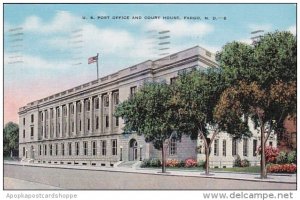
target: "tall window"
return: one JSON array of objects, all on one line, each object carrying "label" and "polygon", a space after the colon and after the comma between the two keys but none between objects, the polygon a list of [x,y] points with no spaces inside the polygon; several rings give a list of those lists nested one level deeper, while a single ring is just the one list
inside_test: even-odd
[{"label": "tall window", "polygon": [[243,140],[243,156],[248,156],[248,140],[249,139],[245,138]]},{"label": "tall window", "polygon": [[47,145],[44,145],[44,154],[46,157],[47,153]]},{"label": "tall window", "polygon": [[87,129],[89,132],[90,128],[90,120],[91,119],[87,118]]},{"label": "tall window", "polygon": [[114,105],[118,105],[119,103],[119,94],[120,93],[117,92],[113,93],[114,99]]},{"label": "tall window", "polygon": [[73,120],[72,123],[71,127],[73,129],[70,131],[74,132],[74,128],[75,124]]},{"label": "tall window", "polygon": [[77,104],[78,108],[78,112],[81,113],[82,111],[82,107],[80,102]]},{"label": "tall window", "polygon": [[23,138],[25,138],[25,128],[23,131]]},{"label": "tall window", "polygon": [[67,107],[65,105],[63,108],[63,112],[64,116],[67,116]]},{"label": "tall window", "polygon": [[117,155],[117,141],[118,140],[114,139],[112,141],[112,155]]},{"label": "tall window", "polygon": [[68,151],[70,157],[72,154],[72,143],[70,141],[68,144],[68,149],[69,153]]},{"label": "tall window", "polygon": [[31,121],[33,124],[34,120],[34,115],[32,113],[31,117]]},{"label": "tall window", "polygon": [[61,153],[63,157],[65,154],[65,147],[63,142],[61,145]]},{"label": "tall window", "polygon": [[253,141],[253,156],[257,156],[257,151],[256,153],[257,149],[257,141],[255,138]]},{"label": "tall window", "polygon": [[97,153],[97,145],[96,141],[92,141],[92,154],[94,157]]},{"label": "tall window", "polygon": [[95,109],[99,109],[99,98],[95,98]]},{"label": "tall window", "polygon": [[86,102],[86,110],[89,111],[90,111],[90,101],[88,99]]},{"label": "tall window", "polygon": [[33,137],[34,135],[34,127],[31,127],[31,132],[30,136]]},{"label": "tall window", "polygon": [[74,114],[74,105],[72,103],[70,107],[71,114]]},{"label": "tall window", "polygon": [[101,140],[102,154],[104,157],[106,154],[106,142],[104,139],[102,142]]},{"label": "tall window", "polygon": [[40,157],[42,154],[42,146],[40,144],[38,148],[39,152]]},{"label": "tall window", "polygon": [[85,155],[89,154],[88,153],[88,144],[85,140],[85,142],[83,142],[84,154]]},{"label": "tall window", "polygon": [[25,153],[26,151],[25,147],[23,147],[23,157],[25,157]]},{"label": "tall window", "polygon": [[25,118],[23,118],[23,125],[25,125]]},{"label": "tall window", "polygon": [[109,116],[107,115],[105,116],[105,120],[106,128],[110,127],[109,126]]},{"label": "tall window", "polygon": [[137,88],[137,86],[134,86],[130,88],[130,97],[133,97],[135,95]]},{"label": "tall window", "polygon": [[236,139],[232,139],[232,156],[236,156],[237,154],[238,144],[238,140]]},{"label": "tall window", "polygon": [[59,155],[58,154],[58,144],[56,142],[55,147],[55,156]]},{"label": "tall window", "polygon": [[79,142],[75,142],[75,153],[78,157],[79,153]]},{"label": "tall window", "polygon": [[172,138],[170,142],[169,149],[169,151],[170,155],[174,155],[177,154],[177,143],[175,138]]},{"label": "tall window", "polygon": [[119,125],[119,117],[115,117],[115,126],[118,127]]},{"label": "tall window", "polygon": [[82,129],[81,119],[80,121],[79,119],[79,131],[83,130]]},{"label": "tall window", "polygon": [[226,156],[226,140],[223,140],[223,145],[221,146],[223,146],[222,150],[223,154],[222,152],[223,156]]},{"label": "tall window", "polygon": [[52,150],[52,144],[49,144],[49,148],[50,152],[49,155],[52,156],[52,152],[53,148]]},{"label": "tall window", "polygon": [[214,144],[214,154],[215,156],[219,156],[219,139],[215,139]]},{"label": "tall window", "polygon": [[106,95],[103,97],[104,101],[104,107],[109,107],[109,97],[110,96]]},{"label": "tall window", "polygon": [[96,119],[96,129],[99,129],[99,117],[97,115],[95,121]]}]

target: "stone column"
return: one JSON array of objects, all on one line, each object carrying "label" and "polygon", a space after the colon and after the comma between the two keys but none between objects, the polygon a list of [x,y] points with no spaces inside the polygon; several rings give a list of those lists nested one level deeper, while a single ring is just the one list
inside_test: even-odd
[{"label": "stone column", "polygon": [[60,133],[59,137],[62,138],[63,136],[63,119],[62,121],[63,117],[63,108],[62,110],[63,106],[61,105],[59,106],[60,114]]},{"label": "stone column", "polygon": [[84,135],[85,129],[85,113],[84,100],[81,100],[81,107],[82,105],[81,109],[82,108],[81,112],[82,110],[81,115],[81,131],[82,131],[81,135]]},{"label": "stone column", "polygon": [[113,132],[113,93],[111,92],[109,92],[109,126],[110,134],[114,133]]},{"label": "stone column", "polygon": [[67,115],[66,118],[66,126],[67,126],[66,130],[66,134],[69,138],[70,136],[70,127],[69,129],[70,125],[70,116],[69,109],[70,111],[69,107],[69,103],[67,103],[66,106]]},{"label": "stone column", "polygon": [[45,110],[43,110],[43,138],[46,139],[47,138],[46,133],[46,123]]},{"label": "stone column", "polygon": [[74,119],[74,136],[78,135],[77,134],[77,103],[75,102],[73,102],[74,108],[74,117],[73,115]]},{"label": "stone column", "polygon": [[98,95],[99,101],[99,133],[102,134],[103,134],[103,108],[102,95],[100,95],[102,94]]},{"label": "stone column", "polygon": [[89,98],[90,102],[90,133],[93,134],[94,127],[92,126],[94,125],[93,120],[94,119],[93,115],[94,111],[93,113],[94,105],[93,98],[91,97]]},{"label": "stone column", "polygon": [[51,111],[49,107],[47,110],[48,117],[47,120],[48,118],[47,125],[48,123],[48,128],[47,132],[49,136],[48,137],[48,138],[52,138],[51,129],[51,112],[49,111]]},{"label": "stone column", "polygon": [[56,130],[57,132],[57,120],[56,111],[56,107],[54,107],[53,110],[53,123],[54,125],[53,136],[55,139],[57,135]]}]

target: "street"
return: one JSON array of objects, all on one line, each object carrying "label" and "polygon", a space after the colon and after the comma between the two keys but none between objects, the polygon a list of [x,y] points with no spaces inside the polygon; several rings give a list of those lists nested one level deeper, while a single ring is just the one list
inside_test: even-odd
[{"label": "street", "polygon": [[[162,189],[166,190],[173,189],[177,190],[182,189],[212,190],[217,189],[219,190],[232,189],[256,190],[283,189],[291,190],[296,189],[296,183],[286,183],[266,182],[243,180],[235,180],[207,177],[197,177],[175,176],[169,176],[158,174],[145,174],[129,172],[107,171],[84,170],[76,169],[52,168],[15,165],[10,165],[4,164],[4,177],[14,178],[51,186],[49,189],[59,188],[66,189],[93,189],[97,190],[106,189]],[[13,183],[7,183],[7,178],[4,181],[4,189],[18,189],[15,187],[7,187]],[[26,188],[26,186],[22,186],[22,189],[32,189],[32,186]]]}]

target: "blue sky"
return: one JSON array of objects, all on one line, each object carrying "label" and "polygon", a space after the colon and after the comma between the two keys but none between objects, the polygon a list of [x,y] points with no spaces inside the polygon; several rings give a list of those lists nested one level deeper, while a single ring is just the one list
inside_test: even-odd
[{"label": "blue sky", "polygon": [[[169,30],[169,43],[167,53],[173,53],[197,45],[201,46],[213,52],[220,50],[226,43],[235,40],[250,43],[251,31],[262,29],[266,32],[278,30],[280,31],[287,30],[296,35],[296,4],[4,4],[4,63],[5,98],[16,97],[15,102],[11,102],[6,109],[8,112],[29,102],[95,79],[96,75],[96,64],[87,65],[87,57],[94,56],[99,51],[100,55],[99,64],[101,77],[129,66],[151,59],[159,59],[159,51],[157,47],[158,40],[153,38],[149,31],[153,30],[157,31]],[[14,59],[12,54],[11,29],[22,26],[22,48],[20,52],[23,63],[7,64]],[[179,16],[180,20],[144,19],[154,16]],[[137,20],[111,19],[113,16],[139,16],[143,19]],[[109,16],[110,19],[103,20],[82,19],[83,16],[88,17]],[[184,16],[200,17],[202,20],[185,20]],[[80,41],[80,45],[76,46],[75,41]],[[212,20],[213,17],[221,17],[217,20]],[[28,92],[32,95],[23,95]],[[79,30],[78,34],[72,32]],[[210,20],[204,20],[206,16]]]}]

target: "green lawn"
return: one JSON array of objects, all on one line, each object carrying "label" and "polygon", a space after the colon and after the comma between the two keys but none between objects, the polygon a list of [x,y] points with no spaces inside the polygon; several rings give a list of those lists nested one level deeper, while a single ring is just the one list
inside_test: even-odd
[{"label": "green lawn", "polygon": [[260,171],[260,166],[251,166],[249,167],[242,167],[226,168],[216,168],[212,169],[212,171],[216,171],[217,173],[217,171],[232,172],[238,172],[253,173],[259,173]]}]

